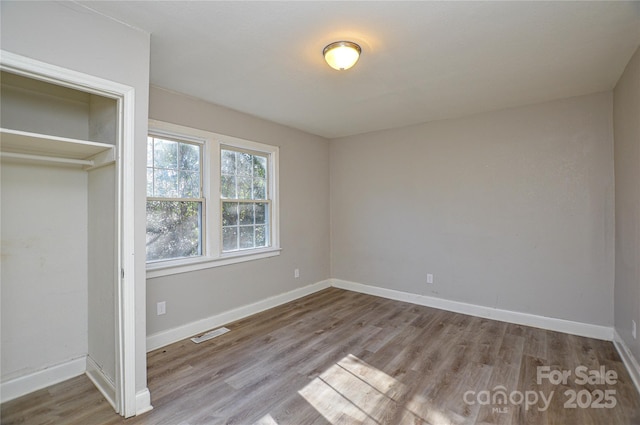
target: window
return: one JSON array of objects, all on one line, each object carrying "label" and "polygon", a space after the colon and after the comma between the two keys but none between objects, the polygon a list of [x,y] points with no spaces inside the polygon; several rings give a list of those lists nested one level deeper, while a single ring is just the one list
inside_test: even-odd
[{"label": "window", "polygon": [[279,255],[278,234],[278,147],[151,120],[147,146],[147,276],[152,277]]},{"label": "window", "polygon": [[267,165],[268,159],[266,155],[235,150],[226,147],[221,150],[221,188],[222,210],[223,252],[229,252],[268,246],[269,236],[269,228],[268,221],[270,206],[268,198],[268,178]]},{"label": "window", "polygon": [[202,219],[205,203],[202,193],[202,175],[201,171],[202,155],[202,145],[150,135],[147,141],[147,231],[146,240],[147,261],[154,261],[199,256],[203,254],[202,243],[203,239],[202,228]]}]

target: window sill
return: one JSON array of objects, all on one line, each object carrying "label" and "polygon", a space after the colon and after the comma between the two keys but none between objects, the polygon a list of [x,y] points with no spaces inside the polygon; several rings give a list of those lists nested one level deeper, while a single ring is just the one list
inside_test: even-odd
[{"label": "window sill", "polygon": [[210,268],[219,267],[227,265],[250,261],[272,257],[280,255],[281,248],[269,248],[260,251],[242,252],[236,252],[228,254],[224,254],[217,258],[207,257],[201,257],[190,259],[185,259],[166,261],[148,264],[146,270],[146,277],[147,279],[189,272]]}]

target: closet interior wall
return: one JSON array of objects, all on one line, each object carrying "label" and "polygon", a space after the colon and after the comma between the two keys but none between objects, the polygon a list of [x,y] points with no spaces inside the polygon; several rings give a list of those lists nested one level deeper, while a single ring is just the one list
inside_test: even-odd
[{"label": "closet interior wall", "polygon": [[[1,246],[2,250],[1,287],[1,383],[40,373],[49,368],[74,363],[88,365],[98,368],[103,376],[114,386],[116,371],[115,289],[117,280],[117,239],[116,166],[114,161],[108,161],[95,168],[79,165],[11,157],[4,147],[1,168]],[[40,134],[45,145],[49,136],[105,143],[115,146],[118,138],[118,107],[117,100],[9,73],[1,72],[0,123],[3,129]],[[37,156],[63,157],[65,153],[52,151]],[[3,130],[2,139],[8,140],[7,133]]]}]

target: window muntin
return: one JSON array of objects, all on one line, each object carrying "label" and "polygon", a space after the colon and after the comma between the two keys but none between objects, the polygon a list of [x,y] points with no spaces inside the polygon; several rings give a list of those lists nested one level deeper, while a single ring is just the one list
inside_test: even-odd
[{"label": "window muntin", "polygon": [[202,187],[202,168],[203,148],[202,144],[159,136],[149,135],[147,142],[147,227],[146,248],[147,262],[203,256],[203,220],[205,204]]},{"label": "window muntin", "polygon": [[220,181],[221,199],[222,253],[251,249],[269,247],[270,221],[269,178],[268,166],[269,156],[265,154],[236,149],[231,147],[223,146],[220,151],[220,162],[221,166]]}]

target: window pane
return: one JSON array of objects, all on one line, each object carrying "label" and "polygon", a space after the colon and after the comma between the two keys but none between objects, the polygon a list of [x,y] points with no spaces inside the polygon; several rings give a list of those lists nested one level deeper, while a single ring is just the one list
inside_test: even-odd
[{"label": "window pane", "polygon": [[244,203],[239,206],[239,213],[240,225],[250,225],[254,224],[254,210],[253,212],[254,204],[249,204]]},{"label": "window pane", "polygon": [[146,249],[147,261],[161,260],[202,255],[201,233],[202,213],[202,206],[200,202],[161,201],[147,201]]},{"label": "window pane", "polygon": [[238,211],[239,203],[233,202],[223,202],[223,207],[222,220],[223,226],[229,226],[238,224]]},{"label": "window pane", "polygon": [[173,141],[169,141],[156,138],[154,146],[154,166],[157,168],[164,168],[177,169],[178,161],[177,162],[178,154],[178,143]]},{"label": "window pane", "polygon": [[253,159],[253,175],[254,177],[258,177],[265,178],[266,176],[266,169],[267,159],[266,157],[256,156],[254,154]]},{"label": "window pane", "polygon": [[153,139],[152,137],[148,137],[147,142],[147,166],[152,168],[153,164]]},{"label": "window pane", "polygon": [[199,172],[200,168],[200,147],[196,145],[184,143],[179,143],[179,163],[180,169],[185,170],[189,170]]},{"label": "window pane", "polygon": [[232,251],[238,249],[238,243],[237,238],[238,236],[237,231],[238,227],[224,227],[223,230],[223,251]]},{"label": "window pane", "polygon": [[147,196],[153,196],[153,168],[148,167],[147,170]]},{"label": "window pane", "polygon": [[178,188],[177,171],[173,170],[156,169],[154,175],[154,196],[159,197],[178,197]]},{"label": "window pane", "polygon": [[179,176],[178,185],[179,183],[179,197],[186,198],[200,198],[200,176],[199,172],[189,171],[180,171]]},{"label": "window pane", "polygon": [[263,203],[256,203],[255,206],[255,223],[258,224],[266,224],[266,212],[267,204]]},{"label": "window pane", "polygon": [[240,249],[254,248],[254,226],[240,226]]},{"label": "window pane", "polygon": [[237,199],[251,199],[252,191],[252,177],[237,177]]},{"label": "window pane", "polygon": [[247,153],[241,152],[236,152],[237,158],[237,175],[241,175],[250,176],[252,175],[253,161],[252,162],[253,155]]},{"label": "window pane", "polygon": [[221,178],[221,194],[222,198],[233,199],[237,199],[236,186],[236,176],[223,175]]},{"label": "window pane", "polygon": [[258,247],[263,247],[267,246],[266,227],[267,226],[255,226],[255,246]]},{"label": "window pane", "polygon": [[266,199],[266,190],[265,186],[266,184],[265,179],[261,178],[254,178],[253,181],[253,195],[251,199],[259,199],[263,200]]},{"label": "window pane", "polygon": [[234,151],[222,150],[221,157],[221,174],[236,175],[236,155]]}]

